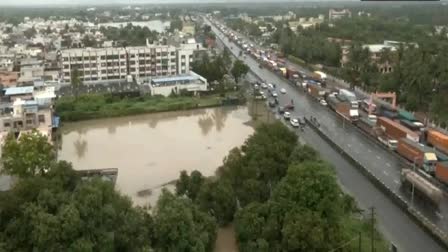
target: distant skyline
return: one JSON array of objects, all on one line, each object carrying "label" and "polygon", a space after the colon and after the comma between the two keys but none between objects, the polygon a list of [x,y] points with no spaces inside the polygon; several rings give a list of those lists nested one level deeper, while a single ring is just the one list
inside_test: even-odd
[{"label": "distant skyline", "polygon": [[[275,0],[16,0],[12,1],[4,0],[0,0],[0,6],[25,6],[48,5],[79,5],[88,6],[101,5],[128,4],[132,5],[143,4],[156,4],[179,3],[222,3],[229,2],[233,3],[244,2],[279,2]],[[334,2],[339,1],[343,2],[352,1],[360,1],[358,0],[284,0],[280,2]]]}]

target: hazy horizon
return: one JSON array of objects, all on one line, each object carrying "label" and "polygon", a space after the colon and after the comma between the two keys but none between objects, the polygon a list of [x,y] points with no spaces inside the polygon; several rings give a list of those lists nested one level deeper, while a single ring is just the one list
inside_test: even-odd
[{"label": "hazy horizon", "polygon": [[361,0],[283,0],[279,1],[273,0],[20,0],[10,1],[0,0],[0,6],[29,6],[46,5],[50,6],[61,5],[65,6],[72,5],[92,6],[101,5],[115,5],[119,4],[122,5],[157,4],[168,4],[199,3],[203,4],[208,3],[228,3],[261,2],[265,3],[286,2],[358,2]]}]

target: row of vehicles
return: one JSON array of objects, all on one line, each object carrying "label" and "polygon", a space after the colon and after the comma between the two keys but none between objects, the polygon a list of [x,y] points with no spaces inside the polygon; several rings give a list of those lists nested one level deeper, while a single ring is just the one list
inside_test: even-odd
[{"label": "row of vehicles", "polygon": [[[409,162],[402,171],[402,184],[411,184],[434,203],[438,206],[443,194],[439,188],[440,182],[448,185],[448,132],[444,132],[438,129],[427,128],[417,120],[408,116],[403,116],[399,110],[379,104],[374,104],[359,100],[354,93],[347,89],[331,90],[326,87],[327,75],[322,72],[307,73],[287,68],[282,75],[292,84],[303,88],[306,92],[317,100],[323,105],[327,105],[340,116],[349,121],[373,138]],[[289,112],[280,106],[277,111],[283,114],[284,119],[290,120],[292,126],[301,125],[299,120],[291,120]],[[251,55],[263,64],[263,59],[259,60],[259,56]],[[271,70],[278,73],[276,69]]]}]

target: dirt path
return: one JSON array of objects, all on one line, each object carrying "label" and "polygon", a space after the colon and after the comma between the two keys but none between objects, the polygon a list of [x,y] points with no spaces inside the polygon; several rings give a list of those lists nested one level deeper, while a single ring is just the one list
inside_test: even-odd
[{"label": "dirt path", "polygon": [[220,228],[218,230],[217,237],[215,245],[215,252],[238,252],[238,249],[235,237],[235,232],[234,227],[231,223],[229,226]]}]

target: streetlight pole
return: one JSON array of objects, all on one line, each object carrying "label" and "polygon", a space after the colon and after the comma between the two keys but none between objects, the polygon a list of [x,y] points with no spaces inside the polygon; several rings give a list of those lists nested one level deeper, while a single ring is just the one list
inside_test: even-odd
[{"label": "streetlight pole", "polygon": [[[412,186],[411,199],[411,204],[413,208],[414,206],[414,198],[415,188],[415,184],[416,183],[412,182]],[[419,157],[414,157],[413,164],[413,170],[416,174],[416,161],[421,158]]]},{"label": "streetlight pole", "polygon": [[374,226],[375,222],[374,221],[375,209],[372,205],[371,210],[371,252],[374,252],[375,251],[374,244]]}]

